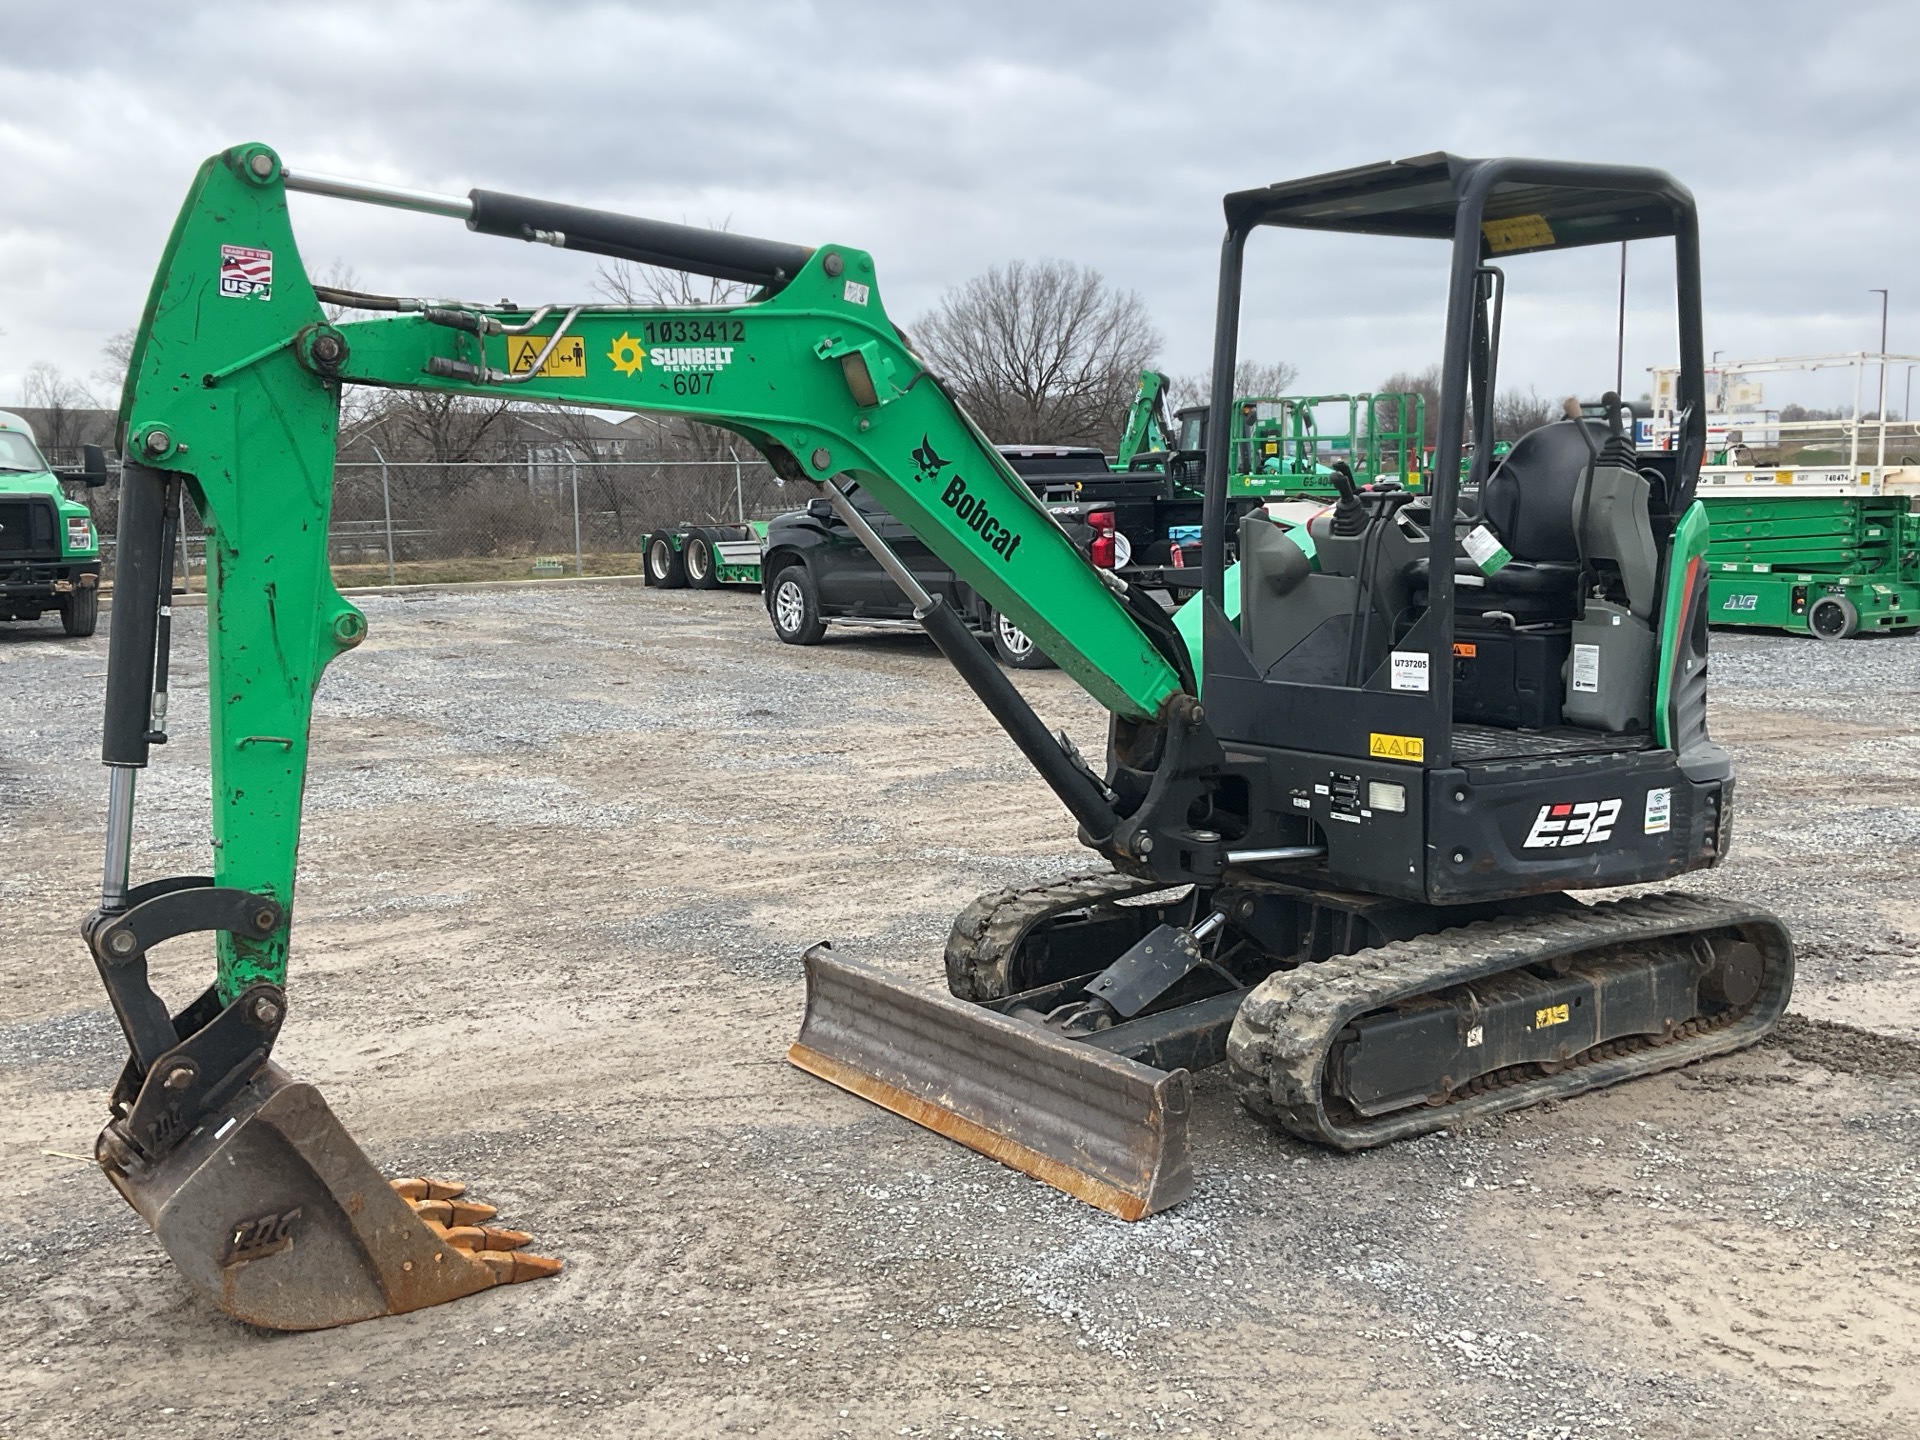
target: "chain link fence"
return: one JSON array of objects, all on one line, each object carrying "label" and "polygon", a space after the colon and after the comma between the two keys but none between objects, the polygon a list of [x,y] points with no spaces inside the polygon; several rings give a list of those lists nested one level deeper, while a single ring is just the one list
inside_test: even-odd
[{"label": "chain link fence", "polygon": [[[368,444],[372,457],[337,461],[327,555],[337,585],[440,583],[563,575],[639,574],[646,537],[657,529],[683,524],[740,523],[794,509],[802,500],[782,486],[764,460],[751,453],[720,459],[588,459],[565,447],[527,447],[521,455],[465,462],[389,460]],[[119,490],[116,475],[106,487],[70,492],[88,504],[101,539],[105,583],[110,584]],[[202,589],[206,536],[190,503],[181,518],[181,568],[190,590]]]}]

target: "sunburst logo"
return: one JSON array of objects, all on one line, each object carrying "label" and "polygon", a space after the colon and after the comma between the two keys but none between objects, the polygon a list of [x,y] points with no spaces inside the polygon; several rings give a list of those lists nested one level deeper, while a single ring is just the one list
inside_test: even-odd
[{"label": "sunburst logo", "polygon": [[646,352],[644,347],[629,334],[623,332],[613,343],[608,357],[615,369],[624,375],[633,376],[643,368]]}]

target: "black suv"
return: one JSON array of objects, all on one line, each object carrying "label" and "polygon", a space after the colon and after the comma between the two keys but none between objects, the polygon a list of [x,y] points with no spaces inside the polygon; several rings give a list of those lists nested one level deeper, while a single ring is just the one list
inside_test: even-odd
[{"label": "black suv", "polygon": [[[820,642],[829,621],[890,627],[913,623],[911,604],[824,498],[816,498],[802,511],[779,515],[769,522],[762,571],[763,594],[774,631],[787,644],[808,645]],[[993,647],[1002,662],[1017,668],[1045,668],[1051,664],[1022,631],[959,579],[909,528],[897,521],[857,485],[848,487],[848,498],[929,593],[944,597]]]},{"label": "black suv", "polygon": [[[790,644],[816,644],[830,622],[891,626],[913,622],[910,603],[823,498],[815,498],[805,510],[778,516],[769,523],[762,569],[763,593],[776,636]],[[1100,504],[1085,496],[1088,489],[1123,481],[1100,451],[1090,447],[998,446],[1001,453],[1042,499],[1084,556],[1108,569],[1126,565],[1128,542],[1116,526],[1113,504]],[[929,592],[942,596],[989,643],[1003,662],[1015,668],[1046,668],[1052,664],[1016,626],[956,576],[923,541],[856,486],[848,490],[850,500]]]}]

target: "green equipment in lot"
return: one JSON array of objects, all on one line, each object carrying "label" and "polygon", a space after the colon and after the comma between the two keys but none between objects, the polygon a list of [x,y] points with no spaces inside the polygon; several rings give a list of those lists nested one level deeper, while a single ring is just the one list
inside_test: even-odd
[{"label": "green equipment in lot", "polygon": [[[1235,396],[1230,411],[1228,492],[1232,497],[1278,500],[1335,500],[1341,494],[1334,478],[1336,462],[1360,485],[1389,481],[1409,491],[1421,490],[1427,463],[1423,443],[1426,426],[1426,398],[1414,391],[1327,395]],[[1163,419],[1167,377],[1151,370],[1143,373],[1115,461],[1118,469],[1170,469],[1176,488],[1201,493],[1200,459],[1207,449],[1209,406],[1189,406],[1178,411],[1170,425]]]},{"label": "green equipment in lot", "polygon": [[58,611],[66,636],[83,637],[94,634],[98,616],[100,564],[99,539],[88,508],[69,497],[62,482],[76,479],[91,488],[106,484],[108,476],[103,449],[86,445],[84,469],[75,476],[55,472],[40,452],[30,425],[18,415],[0,410],[0,621],[34,621],[47,611]]},{"label": "green equipment in lot", "polygon": [[1425,467],[1422,448],[1426,425],[1426,399],[1416,392],[1371,393],[1237,398],[1234,402],[1230,468],[1230,493],[1285,499],[1338,499],[1340,492],[1333,479],[1335,462],[1344,462],[1358,485],[1390,480],[1413,492],[1421,489]]},{"label": "green equipment in lot", "polygon": [[654,531],[647,538],[643,564],[645,583],[650,587],[711,589],[726,585],[760,586],[767,521],[674,526]]},{"label": "green equipment in lot", "polygon": [[1833,641],[1864,633],[1901,631],[1920,626],[1920,519],[1903,496],[1885,495],[1868,498],[1709,496],[1705,502],[1710,523],[1710,612],[1713,623],[1786,629]]},{"label": "green equipment in lot", "polygon": [[[1777,1020],[1792,986],[1791,938],[1764,909],[1717,898],[1662,893],[1588,907],[1571,892],[1661,881],[1720,863],[1732,830],[1732,765],[1707,732],[1706,517],[1693,496],[1703,447],[1698,229],[1691,194],[1661,171],[1434,154],[1227,196],[1210,429],[1230,433],[1245,242],[1263,226],[1452,240],[1438,454],[1460,455],[1475,416],[1473,472],[1440,466],[1427,489],[1360,491],[1336,469],[1339,501],[1308,522],[1315,559],[1231,494],[1229,445],[1206,449],[1196,647],[1148,593],[1092,563],[886,316],[871,256],[847,246],[802,247],[480,190],[450,197],[301,173],[257,143],[217,154],[201,168],[166,247],[134,345],[121,412],[125,465],[103,744],[109,787],[103,890],[82,929],[130,1050],[95,1152],[104,1171],[209,1301],[255,1324],[299,1330],[409,1310],[558,1269],[437,1181],[384,1183],[318,1095],[270,1062],[287,1010],[290,927],[313,694],[324,666],[365,638],[366,622],[328,578],[326,538],[341,390],[348,383],[679,415],[734,430],[841,519],[1072,817],[1102,866],[1087,875],[983,895],[956,919],[946,952],[949,999],[814,948],[795,1065],[1128,1219],[1176,1204],[1191,1190],[1191,1070],[1225,1063],[1247,1108],[1287,1132],[1348,1151],[1623,1081],[1751,1044]],[[1494,467],[1490,443],[1503,255],[1672,238],[1685,416],[1677,449],[1636,455],[1617,398],[1529,433]],[[476,231],[751,284],[750,301],[694,308],[434,302],[314,286],[288,223],[289,189],[457,218]],[[183,489],[207,522],[213,873],[131,882],[135,778],[163,733],[169,515]],[[949,602],[928,590],[847,495],[853,483],[1109,712],[1103,768],[1043,721]],[[215,983],[171,1015],[145,976],[151,947],[188,934],[214,937]],[[1227,595],[1229,517],[1236,516],[1238,613]]]},{"label": "green equipment in lot", "polygon": [[[1917,356],[1855,352],[1727,362],[1708,372],[1708,458],[1701,471],[1700,493],[1711,522],[1711,616],[1714,624],[1776,628],[1831,640],[1920,628],[1920,438],[1920,425],[1888,417],[1888,376],[1898,365],[1920,362]],[[1852,406],[1825,411],[1767,404],[1767,378],[1823,372],[1851,373]],[[1678,430],[1675,368],[1656,367],[1647,439],[1658,449],[1672,446]],[[1878,374],[1879,412],[1868,411],[1867,376]]]}]

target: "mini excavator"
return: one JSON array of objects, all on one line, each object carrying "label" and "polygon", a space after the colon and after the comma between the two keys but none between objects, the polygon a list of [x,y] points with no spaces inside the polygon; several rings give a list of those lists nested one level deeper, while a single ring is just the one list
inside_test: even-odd
[{"label": "mini excavator", "polygon": [[[1103,865],[1075,878],[982,896],[955,921],[944,996],[813,948],[796,1065],[1127,1219],[1173,1206],[1191,1191],[1190,1073],[1224,1061],[1248,1109],[1289,1133],[1347,1151],[1623,1081],[1751,1044],[1777,1020],[1791,988],[1792,942],[1777,918],[1736,900],[1664,891],[1586,905],[1570,892],[1657,882],[1719,863],[1731,836],[1733,775],[1707,728],[1706,520],[1693,495],[1705,438],[1698,232],[1690,192],[1654,169],[1433,154],[1227,195],[1209,433],[1228,435],[1245,245],[1261,226],[1405,237],[1452,245],[1437,453],[1474,456],[1461,474],[1441,464],[1428,494],[1347,484],[1301,545],[1257,510],[1229,529],[1227,447],[1205,452],[1204,592],[1181,617],[1087,561],[885,315],[871,256],[846,246],[800,247],[493,192],[439,195],[304,173],[252,143],[206,161],[170,236],[135,342],[120,418],[123,474],[103,748],[110,779],[104,886],[83,931],[130,1048],[96,1158],[192,1284],[224,1311],[266,1328],[312,1329],[421,1307],[559,1269],[449,1183],[382,1179],[316,1092],[270,1059],[288,1010],[288,947],[312,697],[323,667],[364,639],[366,620],[331,584],[326,545],[341,387],[356,384],[691,416],[742,434],[790,481],[814,484],[908,595],[929,634],[1063,803]],[[1675,245],[1680,353],[1678,449],[1637,453],[1614,398],[1531,432],[1495,463],[1489,439],[1508,256],[1662,236]],[[484,233],[755,285],[746,303],[694,308],[487,304],[324,289],[308,278],[289,223],[289,190],[455,218]],[[183,487],[207,526],[213,874],[131,881],[135,778],[165,734],[174,517]],[[1111,712],[1104,769],[1046,727],[951,607],[925,592],[845,496],[855,479]],[[215,983],[174,1015],[146,979],[151,948],[189,934],[214,937]]]}]

